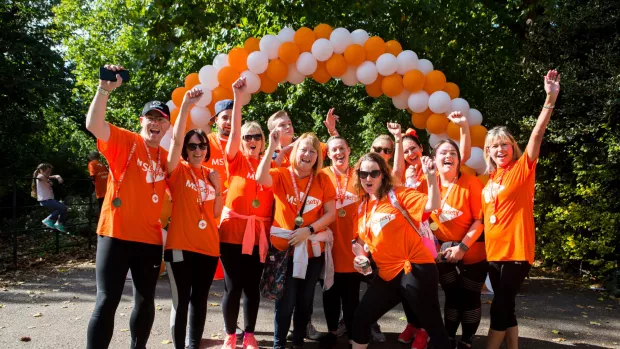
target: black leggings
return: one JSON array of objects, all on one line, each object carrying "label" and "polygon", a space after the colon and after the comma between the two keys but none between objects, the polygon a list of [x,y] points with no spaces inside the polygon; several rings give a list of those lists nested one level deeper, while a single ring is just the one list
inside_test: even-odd
[{"label": "black leggings", "polygon": [[218,257],[210,256],[194,252],[182,250],[165,250],[164,257],[170,281],[173,305],[170,316],[170,322],[174,348],[179,349],[184,349],[189,307],[189,349],[196,349],[200,347],[207,311],[207,302],[209,291],[218,263]]},{"label": "black leggings", "polygon": [[235,334],[239,312],[241,295],[243,292],[243,309],[245,325],[244,331],[248,333],[254,333],[260,302],[260,296],[259,285],[262,275],[264,264],[260,262],[258,245],[254,247],[252,255],[242,254],[242,245],[238,244],[220,243],[220,247],[221,259],[225,273],[225,293],[222,304],[225,327],[227,334]]},{"label": "black leggings", "polygon": [[490,328],[496,331],[506,331],[509,327],[514,327],[518,325],[515,312],[515,299],[522,283],[529,272],[531,265],[527,262],[521,262],[507,261],[505,262],[489,262],[489,277],[494,293],[494,298],[491,305],[490,314],[491,315]]},{"label": "black leggings", "polygon": [[462,334],[461,341],[470,344],[479,326],[481,318],[481,290],[487,275],[488,265],[487,261],[483,261],[478,263],[467,265],[459,265],[451,263],[438,263],[439,279],[440,283],[445,294],[444,317],[445,324],[448,334],[451,338],[455,337],[460,323],[462,326]]},{"label": "black leggings", "polygon": [[343,317],[347,332],[350,337],[353,331],[352,327],[354,314],[359,302],[359,293],[361,280],[363,275],[354,271],[353,273],[334,273],[334,282],[331,288],[323,293],[323,304],[328,330],[333,332],[337,331],[341,307],[342,306]]},{"label": "black leggings", "polygon": [[438,273],[435,263],[431,264],[412,264],[412,271],[406,275],[403,270],[393,279],[388,282],[377,276],[364,295],[355,313],[353,324],[353,334],[352,339],[359,344],[368,344],[370,340],[370,326],[382,316],[401,302],[401,296],[415,313],[421,324],[428,332],[435,349],[450,349],[450,344],[442,319],[438,296]]},{"label": "black leggings", "polygon": [[132,313],[130,318],[131,348],[145,348],[154,319],[155,311],[154,303],[155,289],[160,269],[162,253],[162,246],[137,242],[127,241],[98,235],[98,241],[96,257],[96,270],[97,294],[95,307],[88,325],[87,336],[87,349],[108,348],[113,334],[115,313],[120,301],[125,284],[125,280],[128,270],[131,270],[133,282],[134,303]]}]

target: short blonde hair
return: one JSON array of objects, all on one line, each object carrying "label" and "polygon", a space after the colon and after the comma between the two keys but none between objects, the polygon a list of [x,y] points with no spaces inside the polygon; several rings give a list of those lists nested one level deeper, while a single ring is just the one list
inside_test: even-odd
[{"label": "short blonde hair", "polygon": [[290,117],[286,111],[282,110],[280,110],[270,116],[267,121],[268,130],[271,132],[276,126],[276,120],[279,119],[286,117],[290,119]]},{"label": "short blonde hair", "polygon": [[297,164],[296,159],[296,154],[298,150],[300,143],[306,139],[310,139],[312,146],[317,153],[317,159],[313,167],[313,172],[315,176],[323,167],[323,154],[321,148],[321,142],[315,134],[311,132],[308,132],[301,135],[297,140],[294,145],[290,155],[290,163],[293,168],[295,168]]},{"label": "short blonde hair", "polygon": [[508,129],[504,126],[498,126],[488,131],[485,139],[484,150],[484,158],[487,167],[486,172],[490,173],[494,172],[497,168],[496,164],[491,158],[489,154],[489,149],[491,145],[497,141],[504,141],[511,144],[513,152],[513,160],[517,160],[522,156],[522,152],[517,143],[515,139]]},{"label": "short blonde hair", "polygon": [[[263,131],[259,123],[255,121],[247,121],[242,125],[241,130],[241,136],[243,139],[243,136],[247,135],[250,131],[254,129],[258,129],[261,135],[262,139],[261,149],[260,151],[262,154],[265,150],[265,136]],[[241,143],[242,145],[243,147],[243,143]]]},{"label": "short blonde hair", "polygon": [[374,145],[376,142],[381,141],[386,141],[390,143],[393,151],[394,149],[394,141],[391,136],[390,136],[386,134],[383,134],[378,136],[373,140],[372,144]]}]

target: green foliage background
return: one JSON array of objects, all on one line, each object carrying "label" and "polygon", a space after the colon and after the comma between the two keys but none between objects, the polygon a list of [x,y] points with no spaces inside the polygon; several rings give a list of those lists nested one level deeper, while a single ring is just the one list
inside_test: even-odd
[{"label": "green foliage background", "polygon": [[[174,87],[182,86],[185,76],[212,62],[215,55],[242,44],[247,37],[278,33],[283,26],[312,28],[321,22],[351,30],[362,28],[387,40],[395,39],[431,62],[461,88],[461,95],[484,114],[484,126],[507,125],[524,147],[544,99],[542,76],[551,67],[562,73],[562,92],[543,144],[537,175],[536,211],[537,231],[537,259],[600,276],[618,268],[620,249],[618,185],[620,142],[618,130],[618,110],[620,102],[620,30],[620,3],[614,0],[570,1],[513,0],[497,1],[395,0],[343,1],[247,0],[243,1],[125,0],[67,0],[63,1],[3,1],[0,44],[7,55],[1,56],[0,105],[4,119],[0,124],[3,176],[29,176],[39,161],[50,161],[65,175],[85,176],[86,154],[95,144],[84,128],[84,117],[97,83],[98,67],[106,63],[124,64],[131,72],[133,81],[114,92],[107,115],[108,120],[123,127],[137,129],[137,116],[144,102],[153,99],[168,100]],[[333,105],[342,119],[338,129],[350,140],[356,155],[362,154],[376,135],[385,132],[385,121],[395,120],[409,126],[409,114],[395,109],[388,98],[368,98],[362,86],[347,87],[335,79],[321,86],[309,78],[299,86],[283,85],[272,95],[257,94],[244,110],[244,117],[264,123],[267,116],[282,107],[292,113],[296,130],[315,130],[322,138],[328,137],[320,121]],[[2,201],[6,200],[6,191],[0,193]]]}]

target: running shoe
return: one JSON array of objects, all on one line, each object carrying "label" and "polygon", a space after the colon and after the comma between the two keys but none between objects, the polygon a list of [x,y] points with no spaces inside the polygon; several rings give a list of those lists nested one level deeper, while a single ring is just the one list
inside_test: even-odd
[{"label": "running shoe", "polygon": [[55,226],[53,221],[47,218],[43,220],[42,223],[49,228],[54,229],[55,229]]},{"label": "running shoe", "polygon": [[253,333],[248,333],[246,332],[244,336],[243,344],[242,348],[245,349],[258,349],[258,345]]},{"label": "running shoe", "polygon": [[430,339],[427,332],[423,329],[420,329],[415,331],[415,338],[412,343],[411,348],[412,349],[426,349],[427,347],[427,343],[428,343]]},{"label": "running shoe", "polygon": [[235,349],[236,347],[236,340],[237,342],[236,334],[227,334],[226,337],[225,341],[221,349]]},{"label": "running shoe", "polygon": [[343,318],[341,318],[338,324],[338,327],[336,332],[336,336],[339,337],[343,336],[347,331],[345,323]]},{"label": "running shoe", "polygon": [[316,329],[310,321],[309,320],[306,330],[306,338],[313,340],[318,340],[321,338],[322,334],[318,331]]},{"label": "running shoe", "polygon": [[398,336],[398,341],[402,343],[411,343],[415,337],[416,331],[417,329],[413,326],[411,324],[407,323],[406,327],[402,333]]},{"label": "running shoe", "polygon": [[371,336],[374,342],[382,343],[386,341],[386,337],[385,336],[381,331],[380,327],[378,323],[374,323],[376,324],[371,325]]},{"label": "running shoe", "polygon": [[63,224],[58,222],[57,222],[54,224],[54,228],[59,231],[64,233],[68,233],[65,228]]}]

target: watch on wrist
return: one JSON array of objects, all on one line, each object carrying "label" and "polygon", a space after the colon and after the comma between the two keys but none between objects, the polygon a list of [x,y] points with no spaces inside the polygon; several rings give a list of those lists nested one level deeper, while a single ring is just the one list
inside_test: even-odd
[{"label": "watch on wrist", "polygon": [[461,249],[463,252],[467,252],[469,248],[468,246],[461,242],[458,246],[460,250]]},{"label": "watch on wrist", "polygon": [[314,235],[315,231],[312,225],[309,225],[308,228],[312,235],[313,233]]}]

